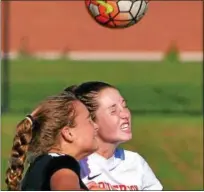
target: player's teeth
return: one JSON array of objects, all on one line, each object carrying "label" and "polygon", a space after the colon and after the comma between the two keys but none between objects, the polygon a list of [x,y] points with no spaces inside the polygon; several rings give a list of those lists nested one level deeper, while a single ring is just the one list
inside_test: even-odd
[{"label": "player's teeth", "polygon": [[128,128],[128,124],[123,124],[121,128],[124,129]]}]

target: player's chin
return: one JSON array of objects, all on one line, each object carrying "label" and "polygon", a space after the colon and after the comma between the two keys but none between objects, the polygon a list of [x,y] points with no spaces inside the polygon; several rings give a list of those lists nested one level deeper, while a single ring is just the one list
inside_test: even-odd
[{"label": "player's chin", "polygon": [[132,138],[132,132],[127,132],[129,133],[122,133],[120,137],[121,142],[125,142],[131,140]]}]

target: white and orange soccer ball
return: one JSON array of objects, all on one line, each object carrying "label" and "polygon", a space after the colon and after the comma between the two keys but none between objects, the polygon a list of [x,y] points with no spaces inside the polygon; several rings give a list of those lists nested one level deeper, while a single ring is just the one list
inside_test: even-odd
[{"label": "white and orange soccer ball", "polygon": [[85,0],[87,9],[90,14],[95,20],[98,23],[106,27],[111,28],[126,28],[131,26],[139,22],[144,16],[147,10],[148,6],[148,1],[146,0]]}]

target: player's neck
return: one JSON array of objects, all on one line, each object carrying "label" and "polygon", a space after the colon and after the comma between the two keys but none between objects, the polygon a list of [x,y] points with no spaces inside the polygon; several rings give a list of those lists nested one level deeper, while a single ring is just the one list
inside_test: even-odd
[{"label": "player's neck", "polygon": [[96,153],[102,156],[107,159],[111,158],[113,155],[117,147],[117,145],[108,143],[104,143],[100,142],[99,146],[100,146],[98,150],[97,149]]},{"label": "player's neck", "polygon": [[49,152],[49,153],[64,154],[69,155],[73,157],[77,160],[78,160],[82,159],[88,155],[87,153],[80,153],[82,152],[75,147],[71,145],[69,146],[71,147],[67,147],[67,145],[65,146],[61,145],[59,149],[59,147],[52,147],[52,148]]}]

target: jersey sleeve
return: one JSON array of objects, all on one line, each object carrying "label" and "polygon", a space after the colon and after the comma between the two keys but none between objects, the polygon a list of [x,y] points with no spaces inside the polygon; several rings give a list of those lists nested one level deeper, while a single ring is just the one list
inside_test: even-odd
[{"label": "jersey sleeve", "polygon": [[47,175],[50,179],[51,178],[53,174],[57,171],[61,169],[67,169],[71,170],[75,173],[76,173],[77,176],[80,177],[80,168],[78,163],[73,157],[66,155],[62,155],[64,156],[53,157],[50,161],[47,168]]},{"label": "jersey sleeve", "polygon": [[160,182],[156,177],[152,170],[148,164],[145,160],[145,159],[142,158],[143,170],[142,185],[142,190],[162,190],[163,188],[163,187]]}]

